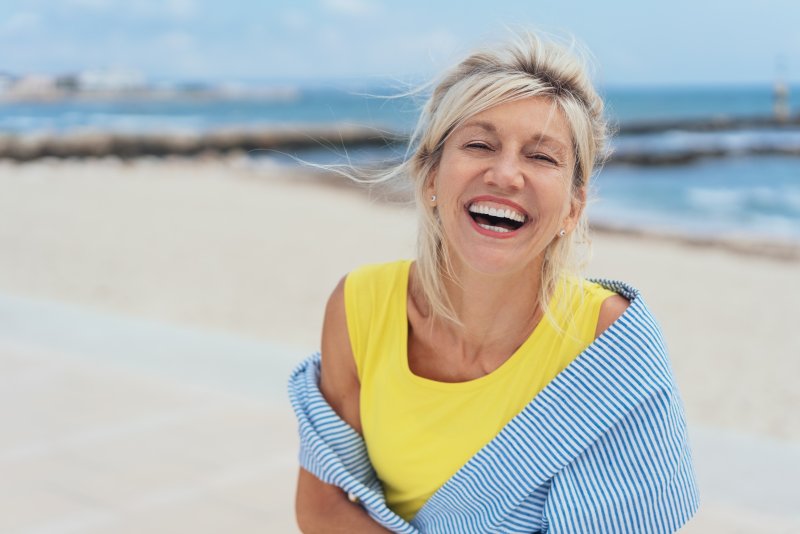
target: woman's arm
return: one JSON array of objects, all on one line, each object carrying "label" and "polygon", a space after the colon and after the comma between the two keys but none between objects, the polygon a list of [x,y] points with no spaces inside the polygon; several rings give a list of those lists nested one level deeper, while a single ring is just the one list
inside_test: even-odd
[{"label": "woman's arm", "polygon": [[[326,307],[322,336],[321,351],[322,356],[321,367],[320,389],[329,404],[346,423],[361,433],[359,402],[360,386],[347,328],[344,299],[344,277],[333,291]],[[351,502],[340,488],[323,482],[302,467],[299,472],[296,500],[296,518],[301,531],[307,534],[344,532],[383,533],[389,532],[372,520],[360,505]]]}]

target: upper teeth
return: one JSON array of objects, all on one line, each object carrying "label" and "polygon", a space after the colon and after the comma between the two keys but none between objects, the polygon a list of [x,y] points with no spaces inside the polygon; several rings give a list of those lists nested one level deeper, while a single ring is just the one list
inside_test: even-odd
[{"label": "upper teeth", "polygon": [[518,222],[525,223],[525,216],[509,208],[497,208],[484,204],[476,203],[469,206],[469,211],[473,213],[482,214],[510,219]]}]

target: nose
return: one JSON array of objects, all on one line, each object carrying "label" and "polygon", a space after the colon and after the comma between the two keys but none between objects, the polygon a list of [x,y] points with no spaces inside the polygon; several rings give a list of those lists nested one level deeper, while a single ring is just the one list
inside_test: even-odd
[{"label": "nose", "polygon": [[491,167],[487,171],[484,176],[484,181],[487,185],[491,185],[504,190],[518,190],[522,188],[525,180],[521,163],[518,158],[518,155],[509,151],[508,153],[499,153],[492,163]]}]

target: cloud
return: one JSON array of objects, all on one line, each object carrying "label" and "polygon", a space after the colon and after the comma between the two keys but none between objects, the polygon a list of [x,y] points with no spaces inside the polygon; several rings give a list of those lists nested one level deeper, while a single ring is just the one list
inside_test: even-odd
[{"label": "cloud", "polygon": [[161,35],[159,42],[166,48],[172,52],[181,52],[191,50],[194,46],[195,42],[193,36],[187,32],[179,31],[171,31]]},{"label": "cloud", "polygon": [[456,50],[460,40],[450,31],[445,29],[437,29],[432,31],[422,38],[422,43],[430,50],[434,50],[441,54],[448,55],[452,53]]},{"label": "cloud", "polygon": [[22,35],[37,31],[40,27],[40,18],[38,14],[30,12],[17,12],[8,18],[0,27],[0,35],[9,36],[15,36]]},{"label": "cloud", "polygon": [[307,16],[301,11],[293,9],[289,9],[281,12],[279,16],[279,20],[284,27],[290,30],[295,31],[303,30],[307,28],[309,23]]},{"label": "cloud", "polygon": [[453,33],[447,29],[437,28],[416,36],[410,39],[406,39],[403,47],[414,56],[426,56],[429,62],[433,65],[447,64],[453,59],[452,57],[459,49],[461,43],[458,37]]},{"label": "cloud", "polygon": [[345,15],[361,17],[373,14],[376,10],[376,5],[369,3],[364,0],[322,0],[322,6],[329,10]]},{"label": "cloud", "polygon": [[[465,40],[449,29],[440,27],[436,28],[420,29],[415,32],[397,33],[389,35],[376,41],[369,51],[368,61],[364,62],[374,74],[396,76],[394,75],[430,76],[444,68],[449,67],[464,51]],[[385,62],[388,57],[394,58],[391,63]]]},{"label": "cloud", "polygon": [[176,18],[183,19],[190,18],[196,13],[196,5],[194,0],[168,0],[164,2],[164,7],[168,14],[169,14]]},{"label": "cloud", "polygon": [[129,0],[125,1],[119,0],[61,0],[63,6],[70,10],[75,10],[99,12],[112,12],[119,17],[128,14],[138,18],[159,18],[166,17],[179,20],[187,19],[192,17],[198,12],[196,0]]},{"label": "cloud", "polygon": [[330,51],[335,50],[340,50],[347,44],[347,40],[340,30],[328,26],[327,28],[318,29],[317,34],[320,44]]},{"label": "cloud", "polygon": [[113,0],[65,0],[64,3],[68,8],[78,8],[88,10],[96,10],[94,11],[106,10],[112,7]]}]

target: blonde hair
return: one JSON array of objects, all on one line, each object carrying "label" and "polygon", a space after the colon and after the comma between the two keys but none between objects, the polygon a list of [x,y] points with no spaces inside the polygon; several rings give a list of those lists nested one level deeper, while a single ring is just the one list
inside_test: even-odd
[{"label": "blonde hair", "polygon": [[[411,181],[419,214],[419,230],[417,246],[417,270],[418,280],[433,315],[461,324],[444,289],[445,276],[455,280],[441,226],[428,198],[429,182],[440,161],[445,141],[456,128],[471,117],[493,106],[529,97],[544,97],[550,99],[563,114],[570,126],[575,154],[575,166],[572,176],[571,191],[572,199],[586,189],[595,169],[605,159],[608,128],[603,113],[604,104],[592,84],[583,61],[567,47],[529,32],[521,32],[507,44],[477,50],[445,73],[438,82],[424,108],[410,141],[408,159],[384,174],[384,179],[405,177]],[[575,229],[564,237],[554,239],[546,250],[541,273],[541,289],[537,299],[542,310],[549,312],[548,303],[561,277],[568,273],[577,273],[582,265],[577,245],[588,244],[588,226],[584,209]]]}]

